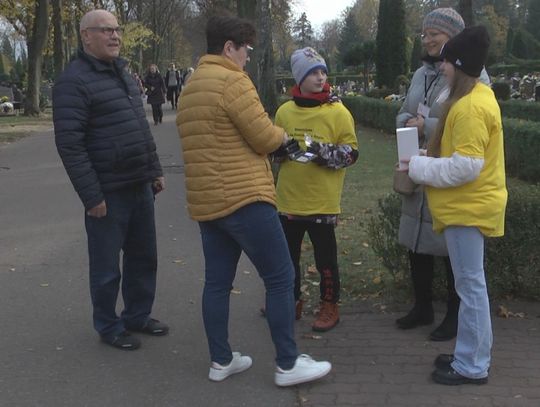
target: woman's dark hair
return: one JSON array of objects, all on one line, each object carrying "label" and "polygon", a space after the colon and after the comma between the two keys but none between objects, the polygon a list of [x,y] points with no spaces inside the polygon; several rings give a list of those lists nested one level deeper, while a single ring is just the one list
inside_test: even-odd
[{"label": "woman's dark hair", "polygon": [[256,30],[252,23],[247,20],[231,16],[213,16],[208,20],[206,28],[207,48],[207,54],[221,55],[224,45],[229,40],[233,42],[237,48],[246,44],[254,44],[256,37]]}]

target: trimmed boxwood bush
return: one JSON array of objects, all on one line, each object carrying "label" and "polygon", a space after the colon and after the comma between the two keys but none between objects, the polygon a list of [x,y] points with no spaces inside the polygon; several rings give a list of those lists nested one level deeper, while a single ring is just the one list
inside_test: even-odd
[{"label": "trimmed boxwood bush", "polygon": [[395,118],[401,106],[401,102],[393,102],[361,96],[355,96],[353,97],[343,97],[342,101],[352,114],[356,123],[383,130],[389,133],[395,133]]},{"label": "trimmed boxwood bush", "polygon": [[536,183],[540,183],[540,123],[514,119],[504,118],[503,124],[505,151],[505,158],[507,174],[531,182]]},{"label": "trimmed boxwood bush", "polygon": [[[508,296],[540,300],[540,238],[540,187],[509,179],[508,192],[509,197],[506,211],[505,228],[505,237],[486,240],[485,267],[490,297],[499,298]],[[406,249],[398,244],[397,236],[398,232],[401,201],[399,195],[392,193],[380,200],[378,212],[373,215],[367,227],[372,247],[397,283],[396,287],[410,284]],[[439,278],[436,281],[436,293],[444,292],[443,279]],[[436,276],[443,276],[442,272]]]},{"label": "trimmed boxwood bush", "polygon": [[523,100],[509,100],[503,101],[499,100],[499,104],[501,109],[501,115],[505,118],[511,118],[527,120],[536,122],[540,122],[540,103],[536,102],[531,102]]}]

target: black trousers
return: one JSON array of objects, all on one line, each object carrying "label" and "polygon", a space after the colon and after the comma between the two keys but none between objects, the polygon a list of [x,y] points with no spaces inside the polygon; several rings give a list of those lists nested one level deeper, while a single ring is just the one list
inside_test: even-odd
[{"label": "black trousers", "polygon": [[162,104],[152,104],[152,110],[154,123],[156,123],[156,124],[162,121],[163,115]]},{"label": "black trousers", "polygon": [[179,88],[175,86],[176,87],[169,87],[168,90],[168,95],[170,95],[170,98],[171,104],[173,108],[177,107],[179,92]]},{"label": "black trousers", "polygon": [[[425,254],[417,253],[409,251],[409,257],[411,273],[415,295],[415,303],[418,305],[431,305],[433,297],[432,291],[432,287],[434,275],[434,256]],[[448,296],[448,307],[459,308],[459,297],[456,292],[452,269],[449,257],[443,257],[446,271]]]},{"label": "black trousers", "polygon": [[313,247],[316,267],[320,275],[320,300],[336,303],[339,301],[340,289],[340,282],[337,258],[337,244],[335,234],[335,226],[331,224],[316,223],[311,221],[295,220],[290,220],[284,216],[280,216],[280,219],[288,245],[290,254],[295,270],[295,279],[294,290],[295,300],[299,300],[301,296],[301,269],[300,264],[301,250],[301,246],[305,233],[307,232],[312,243]]}]

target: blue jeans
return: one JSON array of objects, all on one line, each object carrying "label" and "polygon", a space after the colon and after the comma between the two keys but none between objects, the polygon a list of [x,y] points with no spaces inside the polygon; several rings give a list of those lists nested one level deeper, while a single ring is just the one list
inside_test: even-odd
[{"label": "blue jeans", "polygon": [[[93,308],[93,320],[95,328],[101,336],[109,337],[119,334],[127,328],[141,328],[147,321],[151,312],[156,288],[157,255],[154,213],[154,198],[150,183],[103,194],[107,207],[107,216],[100,218],[91,217],[85,214],[85,222],[88,240],[90,289]],[[116,312],[116,306],[120,283],[125,308],[119,318]],[[122,275],[120,271],[120,251],[123,251],[122,264]]]},{"label": "blue jeans", "polygon": [[292,368],[298,355],[294,334],[295,304],[293,291],[294,271],[284,234],[275,208],[267,203],[254,203],[245,206],[225,217],[210,221],[199,222],[205,259],[205,281],[202,307],[204,324],[208,341],[211,360],[223,365],[230,363],[232,354],[228,339],[229,300],[240,256],[243,250],[254,265],[263,281],[266,289],[266,316],[277,355],[276,360],[277,365],[284,369]]},{"label": "blue jeans", "polygon": [[458,318],[458,330],[452,366],[457,373],[469,378],[483,378],[488,376],[493,338],[492,333],[489,301],[483,265],[484,251],[484,238],[477,227],[452,226],[446,228],[444,232],[454,275],[456,290],[461,300]]}]

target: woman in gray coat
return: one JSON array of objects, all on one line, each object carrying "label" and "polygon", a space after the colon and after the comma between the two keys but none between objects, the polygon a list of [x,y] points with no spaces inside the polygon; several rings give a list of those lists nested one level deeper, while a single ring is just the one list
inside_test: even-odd
[{"label": "woman in gray coat", "polygon": [[[408,248],[410,266],[415,298],[415,305],[408,314],[396,320],[399,328],[408,329],[433,323],[434,317],[432,302],[432,291],[434,256],[442,256],[446,267],[448,294],[447,313],[442,323],[430,335],[431,340],[442,341],[454,338],[457,332],[457,317],[459,306],[459,298],[454,287],[454,281],[444,237],[433,232],[431,215],[429,209],[427,199],[422,187],[418,187],[412,195],[403,195],[399,232],[399,243]],[[440,114],[440,104],[445,98],[446,80],[439,70],[441,62],[439,56],[444,43],[464,29],[463,18],[452,8],[439,8],[426,15],[423,22],[422,43],[426,51],[422,65],[414,74],[405,100],[396,119],[396,127],[418,127],[419,145],[424,149],[429,139],[435,132]]]}]

